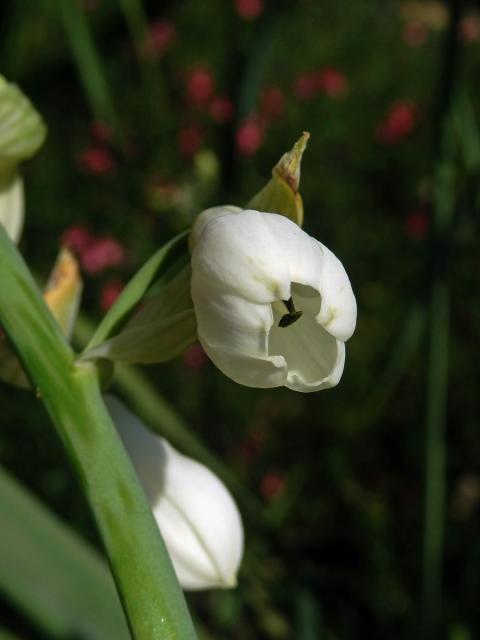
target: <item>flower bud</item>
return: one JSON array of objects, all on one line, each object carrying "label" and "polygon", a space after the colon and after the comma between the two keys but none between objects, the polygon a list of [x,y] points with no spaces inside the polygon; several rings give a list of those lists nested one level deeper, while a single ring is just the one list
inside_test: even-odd
[{"label": "flower bud", "polygon": [[71,252],[67,249],[62,249],[58,257],[48,281],[44,294],[45,300],[67,339],[70,339],[78,312],[83,286],[79,271],[78,263]]},{"label": "flower bud", "polygon": [[301,162],[310,134],[305,131],[291,150],[283,155],[272,171],[272,177],[265,187],[251,199],[246,208],[266,212],[275,213],[283,215],[300,226],[303,224],[303,202],[299,190]]},{"label": "flower bud", "polygon": [[[77,316],[82,290],[82,283],[79,273],[78,263],[68,250],[62,249],[51,273],[44,294],[45,300],[65,336],[70,338],[74,323]],[[30,384],[22,367],[16,356],[9,347],[4,336],[0,336],[0,379],[10,384],[24,388],[29,388]]]},{"label": "flower bud", "polygon": [[236,576],[243,552],[243,528],[238,510],[229,492],[220,480],[205,466],[178,452],[164,439],[149,432],[136,416],[131,413],[116,397],[108,395],[105,399],[109,410],[144,488],[182,588],[188,590],[197,590],[213,588],[228,588],[236,585]]},{"label": "flower bud", "polygon": [[5,228],[8,235],[13,242],[18,243],[22,232],[24,217],[24,192],[22,179],[18,172],[14,169],[0,172],[0,222]]}]

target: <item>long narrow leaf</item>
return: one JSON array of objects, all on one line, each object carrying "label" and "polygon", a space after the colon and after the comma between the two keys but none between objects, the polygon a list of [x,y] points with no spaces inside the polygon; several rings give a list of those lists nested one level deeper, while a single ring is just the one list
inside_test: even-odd
[{"label": "long narrow leaf", "polygon": [[54,637],[73,637],[88,640],[102,640],[106,638],[125,639],[130,637],[114,584],[107,566],[98,553],[89,546],[10,476],[0,467],[0,590],[9,598],[48,635]]},{"label": "long narrow leaf", "polygon": [[85,354],[108,339],[127,319],[150,286],[171,264],[173,258],[178,256],[182,249],[186,251],[186,240],[189,232],[182,232],[157,251],[134,276],[115,303],[103,319],[85,350]]},{"label": "long narrow leaf", "polygon": [[85,13],[81,9],[79,3],[68,0],[59,0],[61,13],[71,49],[85,93],[95,117],[116,127],[118,119],[105,75]]}]

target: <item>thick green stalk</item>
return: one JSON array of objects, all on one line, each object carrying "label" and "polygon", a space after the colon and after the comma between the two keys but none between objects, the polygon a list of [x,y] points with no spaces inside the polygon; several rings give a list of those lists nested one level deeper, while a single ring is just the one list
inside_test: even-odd
[{"label": "thick green stalk", "polygon": [[139,640],[189,640],[196,637],[192,623],[169,558],[142,489],[103,402],[96,369],[92,364],[75,365],[73,352],[67,344],[38,291],[24,262],[0,225],[0,272],[2,276],[0,295],[0,322],[22,362],[36,392],[48,411],[73,465],[90,506],[104,544],[133,637]]},{"label": "thick green stalk", "polygon": [[[113,381],[114,386],[128,401],[130,406],[149,428],[166,438],[184,453],[197,459],[208,467],[221,478],[240,502],[244,512],[249,514],[254,522],[268,524],[266,512],[259,500],[252,494],[248,490],[225,463],[211,451],[198,435],[194,433],[181,417],[163,397],[141,370],[133,366],[116,363]],[[93,329],[91,323],[84,315],[80,314],[77,319],[75,326],[74,337],[80,347],[91,340]]]}]

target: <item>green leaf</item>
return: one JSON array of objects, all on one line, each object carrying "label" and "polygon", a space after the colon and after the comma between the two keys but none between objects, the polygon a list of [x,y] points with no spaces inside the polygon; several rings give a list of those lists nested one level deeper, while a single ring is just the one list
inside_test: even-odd
[{"label": "green leaf", "polygon": [[128,363],[149,364],[169,361],[179,355],[191,344],[197,340],[197,324],[190,293],[191,266],[187,264],[153,296],[146,300],[142,307],[131,319],[119,334],[84,354],[82,360],[101,358]]},{"label": "green leaf", "polygon": [[2,627],[0,629],[0,640],[21,640],[19,636],[15,635],[8,630]]},{"label": "green leaf", "polygon": [[106,638],[125,639],[130,637],[114,584],[107,566],[99,554],[80,538],[10,476],[0,467],[0,590],[50,637],[58,638],[73,637],[88,640],[102,640]]},{"label": "green leaf", "polygon": [[124,331],[86,354],[83,359],[90,358],[105,358],[126,363],[151,364],[169,361],[181,354],[184,350],[197,339],[197,325],[196,318],[193,308],[172,315],[166,318],[161,318],[156,322],[151,322],[147,324],[139,324]]},{"label": "green leaf", "polygon": [[104,342],[120,329],[127,320],[149,288],[172,264],[172,262],[182,254],[188,251],[187,246],[188,230],[175,237],[158,250],[133,277],[115,303],[103,319],[85,350],[85,354]]},{"label": "green leaf", "polygon": [[46,135],[46,127],[40,116],[28,99],[15,84],[9,82],[0,74],[0,168],[4,169],[15,165],[21,161],[31,157],[43,143]]},{"label": "green leaf", "polygon": [[480,134],[478,125],[472,103],[466,91],[462,91],[457,95],[453,105],[452,114],[454,127],[460,142],[460,146],[464,159],[465,164],[468,171],[476,176],[480,170]]},{"label": "green leaf", "polygon": [[295,628],[295,638],[298,640],[318,640],[326,635],[322,633],[321,616],[320,609],[317,600],[312,592],[305,588],[299,588],[296,593],[295,602],[296,623]]},{"label": "green leaf", "polygon": [[118,120],[113,101],[103,67],[86,16],[79,3],[68,0],[59,0],[60,10],[70,46],[86,96],[94,115],[98,119],[106,122],[118,129]]}]

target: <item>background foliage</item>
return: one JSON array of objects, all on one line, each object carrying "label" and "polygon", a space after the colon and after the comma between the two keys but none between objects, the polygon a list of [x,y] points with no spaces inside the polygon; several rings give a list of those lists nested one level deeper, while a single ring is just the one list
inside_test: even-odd
[{"label": "background foliage", "polygon": [[[5,77],[18,83],[43,115],[50,129],[46,145],[24,169],[27,189],[27,223],[21,248],[40,280],[45,280],[62,241],[78,252],[85,283],[83,310],[91,321],[98,320],[137,268],[174,233],[188,226],[201,208],[222,202],[243,205],[263,185],[272,166],[305,129],[312,135],[304,160],[301,189],[306,211],[305,229],[330,247],[344,262],[359,300],[359,327],[347,347],[347,367],[340,386],[332,391],[304,396],[285,390],[260,391],[240,387],[222,376],[195,345],[174,363],[144,370],[160,395],[145,396],[145,411],[158,416],[158,430],[173,432],[188,453],[195,447],[178,425],[178,415],[207,449],[244,485],[239,501],[246,527],[247,551],[237,590],[189,595],[192,612],[204,638],[258,639],[370,638],[437,637],[461,640],[477,637],[479,627],[480,554],[479,549],[480,451],[477,343],[479,338],[478,174],[480,166],[476,120],[479,110],[480,16],[474,3],[413,2],[360,0],[334,3],[311,0],[213,0],[158,3],[138,0],[44,0],[34,3],[18,0],[0,6],[0,62]],[[32,395],[0,384],[0,457],[2,465],[95,547],[98,541],[86,507],[48,421]],[[68,637],[29,612],[3,587],[0,622],[16,638]],[[443,549],[441,530],[424,534],[426,459],[446,447],[445,479],[441,462],[429,475],[435,501],[445,505]],[[431,294],[440,280],[450,291],[450,323]],[[424,558],[440,539],[443,569],[439,578]],[[432,351],[430,339],[441,322],[449,337]],[[441,228],[439,210],[452,199],[449,224]],[[428,612],[428,572],[434,584],[435,613]],[[118,387],[135,395],[136,381],[126,381]],[[446,389],[439,378],[448,365]],[[13,540],[12,555],[24,553]],[[445,166],[454,178],[445,182]],[[92,638],[87,628],[78,637]],[[427,440],[426,424],[434,425]]]}]

